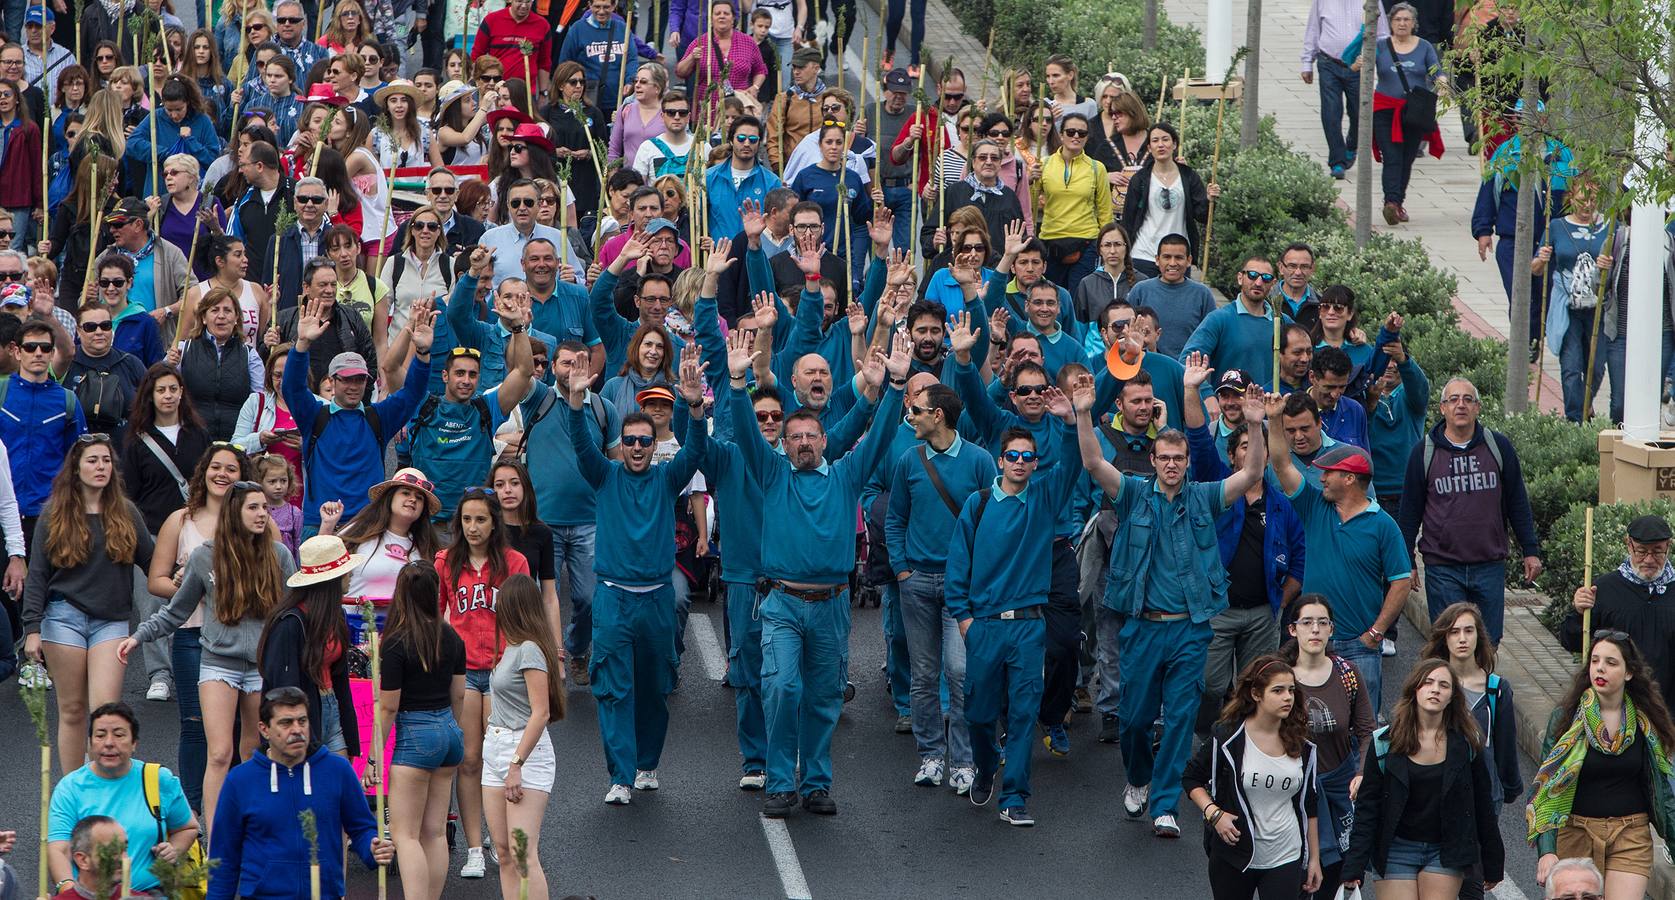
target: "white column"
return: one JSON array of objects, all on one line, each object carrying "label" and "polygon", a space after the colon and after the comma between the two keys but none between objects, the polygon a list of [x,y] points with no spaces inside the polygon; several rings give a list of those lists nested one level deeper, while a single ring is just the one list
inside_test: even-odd
[{"label": "white column", "polygon": [[[1651,199],[1650,188],[1643,177],[1631,171],[1630,186],[1636,196],[1630,230],[1630,275],[1627,322],[1618,324],[1619,333],[1626,336],[1624,426],[1625,438],[1643,441],[1657,441],[1660,432],[1659,409],[1663,379],[1661,336],[1664,299],[1663,268],[1666,256],[1663,207]],[[1667,145],[1662,123],[1650,109],[1643,107],[1636,123],[1635,151],[1653,166],[1661,165]],[[1654,64],[1650,66],[1654,81],[1667,83],[1667,73]],[[1667,1],[1653,4],[1667,9]]]},{"label": "white column", "polygon": [[1206,24],[1203,33],[1205,53],[1204,80],[1219,85],[1227,74],[1233,58],[1233,21],[1231,0],[1208,0]]}]

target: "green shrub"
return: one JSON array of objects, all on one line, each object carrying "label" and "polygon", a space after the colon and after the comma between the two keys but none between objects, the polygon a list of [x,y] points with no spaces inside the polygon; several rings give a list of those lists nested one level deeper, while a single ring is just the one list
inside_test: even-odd
[{"label": "green shrub", "polygon": [[1230,296],[1236,289],[1236,269],[1253,253],[1275,257],[1282,247],[1309,230],[1342,228],[1343,218],[1334,205],[1337,194],[1330,178],[1317,162],[1278,146],[1258,147],[1235,155],[1228,162],[1224,146],[1224,175],[1219,179],[1224,191],[1216,204],[1212,236],[1210,282]]},{"label": "green shrub", "polygon": [[1406,349],[1431,379],[1431,409],[1435,410],[1443,387],[1448,377],[1459,376],[1468,378],[1477,386],[1487,409],[1498,409],[1504,390],[1505,344],[1497,340],[1474,337],[1457,328],[1450,314],[1438,316],[1420,316],[1406,319],[1403,335]]},{"label": "green shrub", "polygon": [[[1570,609],[1570,598],[1583,581],[1584,510],[1587,503],[1579,503],[1572,506],[1550,529],[1550,535],[1544,544],[1545,572],[1539,583],[1550,599],[1540,616],[1546,626],[1555,630]],[[1615,503],[1598,506],[1594,515],[1594,574],[1615,570],[1621,563],[1625,553],[1624,537],[1628,523],[1640,515],[1653,514],[1675,521],[1675,500],[1655,499],[1628,503]]]},{"label": "green shrub", "polygon": [[[1345,284],[1355,291],[1360,321],[1371,336],[1390,310],[1399,311],[1406,318],[1442,316],[1452,322],[1452,296],[1457,292],[1457,280],[1453,275],[1434,268],[1421,241],[1399,238],[1376,232],[1366,247],[1357,247],[1349,228],[1335,228],[1322,233],[1315,247],[1317,257],[1316,286]],[[1425,363],[1426,372],[1446,371]]]},{"label": "green shrub", "polygon": [[[1064,52],[1081,65],[1080,86],[1084,94],[1091,93],[1094,84],[1110,64],[1127,76],[1148,109],[1153,109],[1165,76],[1173,83],[1186,68],[1201,69],[1204,51],[1196,30],[1170,23],[1160,10],[1158,18],[1158,41],[1156,51],[1142,50],[1143,10],[1139,0],[1064,0],[1047,6],[1031,0],[962,0],[953,11],[969,10],[968,31],[980,42],[987,42],[990,24],[995,28],[994,56],[1008,67],[1026,69],[1034,75],[1038,94],[1042,91],[1043,68],[1047,56]],[[987,22],[982,15],[984,5],[993,10]]]},{"label": "green shrub", "polygon": [[[1517,451],[1533,518],[1545,554],[1553,548],[1553,528],[1573,506],[1593,503],[1598,494],[1599,461],[1596,436],[1608,423],[1599,418],[1579,426],[1555,414],[1530,411],[1510,416],[1499,413],[1483,416],[1483,425],[1507,435]],[[1507,582],[1509,586],[1522,584],[1521,552],[1514,535],[1509,535]]]}]

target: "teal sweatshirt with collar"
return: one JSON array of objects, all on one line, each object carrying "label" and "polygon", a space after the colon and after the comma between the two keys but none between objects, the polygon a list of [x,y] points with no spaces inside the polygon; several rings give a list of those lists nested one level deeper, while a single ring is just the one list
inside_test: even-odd
[{"label": "teal sweatshirt with collar", "polygon": [[651,465],[645,472],[633,473],[621,462],[608,459],[600,450],[587,427],[586,418],[593,413],[585,407],[579,410],[565,406],[569,431],[581,473],[597,494],[594,570],[600,578],[632,588],[667,584],[675,551],[674,504],[710,451],[711,443],[705,427],[688,428],[688,438],[674,458],[665,463]]},{"label": "teal sweatshirt with collar", "polygon": [[926,463],[933,466],[957,509],[971,495],[987,488],[999,473],[996,464],[987,450],[957,436],[945,452],[934,452],[928,444],[917,443],[899,455],[891,465],[889,479],[890,500],[885,522],[886,545],[892,570],[898,574],[905,572],[942,573],[945,569],[956,514],[943,499],[926,470]]},{"label": "teal sweatshirt with collar", "polygon": [[[966,499],[960,517],[951,530],[944,586],[947,611],[956,621],[977,617],[991,617],[1008,610],[1046,604],[1050,587],[1055,524],[1082,472],[1081,466],[1063,464],[1035,472],[1026,490],[1013,497],[999,491],[999,478]],[[980,504],[984,510],[980,523],[975,518]]]}]

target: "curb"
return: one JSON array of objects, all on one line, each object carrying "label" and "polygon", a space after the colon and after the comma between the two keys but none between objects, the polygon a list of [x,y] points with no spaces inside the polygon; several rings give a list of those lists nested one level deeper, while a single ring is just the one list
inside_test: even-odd
[{"label": "curb", "polygon": [[[1555,705],[1554,699],[1540,687],[1515,655],[1507,654],[1497,659],[1497,672],[1511,684],[1515,698],[1517,740],[1521,750],[1539,763],[1543,739],[1543,731]],[[1658,900],[1675,900],[1675,866],[1662,839],[1654,833],[1653,840],[1662,852],[1653,853],[1653,869],[1646,894]],[[1421,634],[1429,632],[1430,618],[1423,591],[1417,587],[1409,593],[1404,610],[1407,624]],[[1554,642],[1552,649],[1557,652],[1563,652]],[[1421,579],[1415,577],[1416,586]]]}]

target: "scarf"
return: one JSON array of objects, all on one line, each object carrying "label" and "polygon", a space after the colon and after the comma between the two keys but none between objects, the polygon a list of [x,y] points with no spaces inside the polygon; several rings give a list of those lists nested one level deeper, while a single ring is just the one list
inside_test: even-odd
[{"label": "scarf", "polygon": [[1004,186],[997,180],[995,184],[990,186],[986,186],[979,182],[975,176],[968,173],[963,180],[965,184],[972,188],[975,194],[989,194],[999,197],[1003,197],[1003,190]]},{"label": "scarf", "polygon": [[1596,692],[1590,688],[1583,692],[1573,721],[1551,748],[1534,778],[1532,799],[1525,809],[1529,841],[1533,844],[1539,835],[1559,829],[1569,820],[1584,759],[1589,748],[1614,756],[1619,755],[1631,747],[1639,734],[1643,734],[1657,771],[1664,778],[1670,778],[1672,767],[1648,718],[1637,710],[1631,698],[1625,696],[1623,702],[1623,726],[1614,738],[1607,739]]},{"label": "scarf", "polygon": [[1660,572],[1652,579],[1643,578],[1637,573],[1628,560],[1624,560],[1617,572],[1630,583],[1646,589],[1649,595],[1654,594],[1663,595],[1675,581],[1675,564],[1668,561]]},{"label": "scarf", "polygon": [[151,255],[155,247],[156,238],[154,236],[147,241],[146,245],[138,251],[129,251],[119,246],[113,246],[113,249],[135,262],[136,264]]},{"label": "scarf", "polygon": [[792,95],[801,100],[809,102],[815,102],[818,96],[827,89],[822,79],[817,80],[812,90],[806,91],[794,82],[790,86],[790,91]]},{"label": "scarf", "polygon": [[111,22],[119,22],[123,17],[123,0],[101,0],[101,3]]}]

